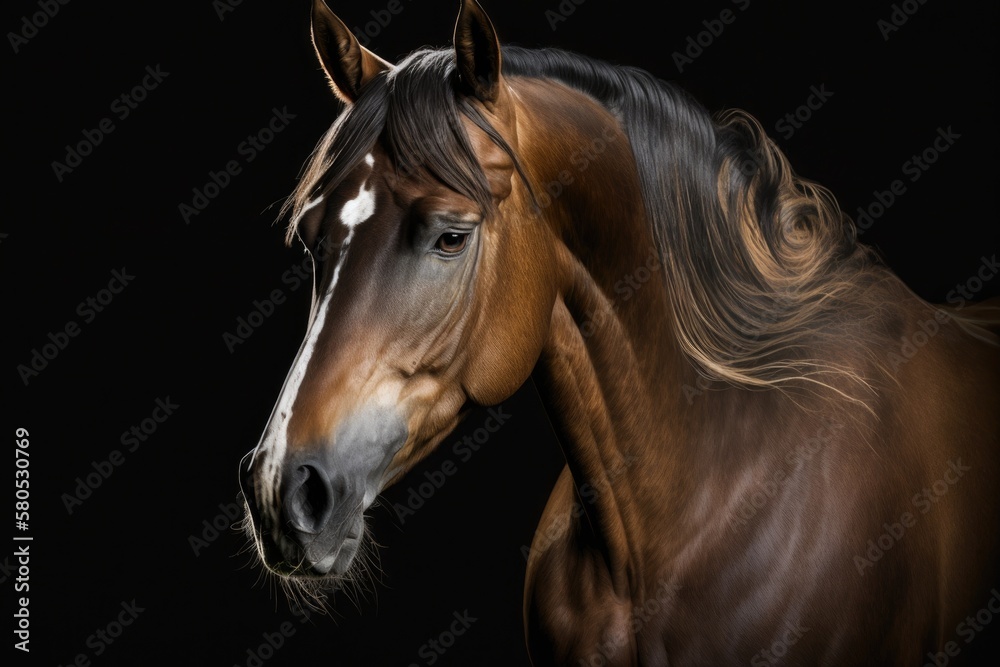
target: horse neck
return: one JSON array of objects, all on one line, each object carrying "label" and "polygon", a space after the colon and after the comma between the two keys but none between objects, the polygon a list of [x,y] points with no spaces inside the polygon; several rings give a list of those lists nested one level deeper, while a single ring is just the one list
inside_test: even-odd
[{"label": "horse neck", "polygon": [[[636,168],[626,136],[610,114],[588,98],[564,90],[539,92],[537,84],[527,83],[516,89],[520,103],[530,109],[530,120],[518,123],[519,145],[532,179],[545,190],[536,194],[555,240],[560,290],[552,312],[550,331],[533,378],[559,437],[597,545],[603,551],[619,591],[635,590],[642,570],[636,563],[645,524],[663,507],[681,509],[681,490],[688,485],[680,476],[687,441],[683,430],[691,417],[683,389],[696,384],[696,374],[680,353],[669,314],[662,268],[645,214]],[[654,495],[667,501],[652,511],[644,498]]]}]

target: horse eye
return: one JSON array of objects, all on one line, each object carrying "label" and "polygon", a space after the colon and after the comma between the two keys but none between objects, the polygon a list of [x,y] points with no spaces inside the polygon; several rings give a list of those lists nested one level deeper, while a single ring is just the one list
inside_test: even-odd
[{"label": "horse eye", "polygon": [[436,242],[435,248],[444,253],[449,254],[456,254],[460,252],[465,248],[469,234],[467,233],[460,233],[450,232],[441,235]]}]

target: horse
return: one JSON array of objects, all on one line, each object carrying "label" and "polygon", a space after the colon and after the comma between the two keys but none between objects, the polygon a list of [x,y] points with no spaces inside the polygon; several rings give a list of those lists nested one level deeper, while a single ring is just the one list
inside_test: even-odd
[{"label": "horse", "polygon": [[301,243],[315,264],[313,298],[306,333],[259,442],[239,466],[250,538],[265,567],[293,587],[335,587],[353,577],[366,548],[365,512],[380,494],[440,444],[472,406],[498,405],[529,380],[535,383],[567,460],[544,509],[528,558],[524,594],[524,637],[533,665],[863,665],[956,664],[977,612],[993,603],[1000,546],[1000,343],[996,305],[957,298],[944,307],[921,300],[865,245],[829,190],[796,174],[785,156],[748,113],[734,110],[712,115],[680,88],[639,69],[612,65],[566,51],[502,46],[490,19],[476,0],[461,0],[451,48],[420,49],[393,65],[364,47],[322,0],[314,0],[310,31],[318,60],[344,110],[316,146],[283,210],[290,244]]}]

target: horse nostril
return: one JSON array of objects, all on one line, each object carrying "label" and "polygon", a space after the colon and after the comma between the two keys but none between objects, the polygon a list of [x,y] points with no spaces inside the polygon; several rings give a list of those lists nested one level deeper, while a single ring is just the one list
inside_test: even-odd
[{"label": "horse nostril", "polygon": [[308,464],[299,466],[294,472],[291,484],[286,494],[286,511],[289,522],[294,529],[303,532],[313,534],[321,532],[333,510],[333,490],[328,478],[320,467]]}]

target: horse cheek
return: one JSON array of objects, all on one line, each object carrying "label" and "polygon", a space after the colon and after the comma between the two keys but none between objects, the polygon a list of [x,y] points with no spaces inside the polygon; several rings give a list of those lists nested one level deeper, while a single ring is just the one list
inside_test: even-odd
[{"label": "horse cheek", "polygon": [[[529,377],[540,355],[543,344],[547,336],[555,296],[553,287],[546,281],[537,279],[530,266],[539,266],[537,254],[530,251],[518,255],[516,251],[506,256],[497,258],[500,272],[507,279],[494,282],[494,289],[484,297],[484,308],[492,312],[488,315],[479,319],[474,340],[483,341],[481,349],[474,354],[463,382],[470,399],[481,405],[495,405],[510,397]],[[516,244],[511,244],[512,250],[516,249]]]},{"label": "horse cheek", "polygon": [[517,328],[494,328],[486,334],[488,340],[467,370],[464,386],[471,400],[480,405],[496,405],[510,397],[529,377],[540,355],[544,332],[540,322],[528,322],[526,317]]}]

